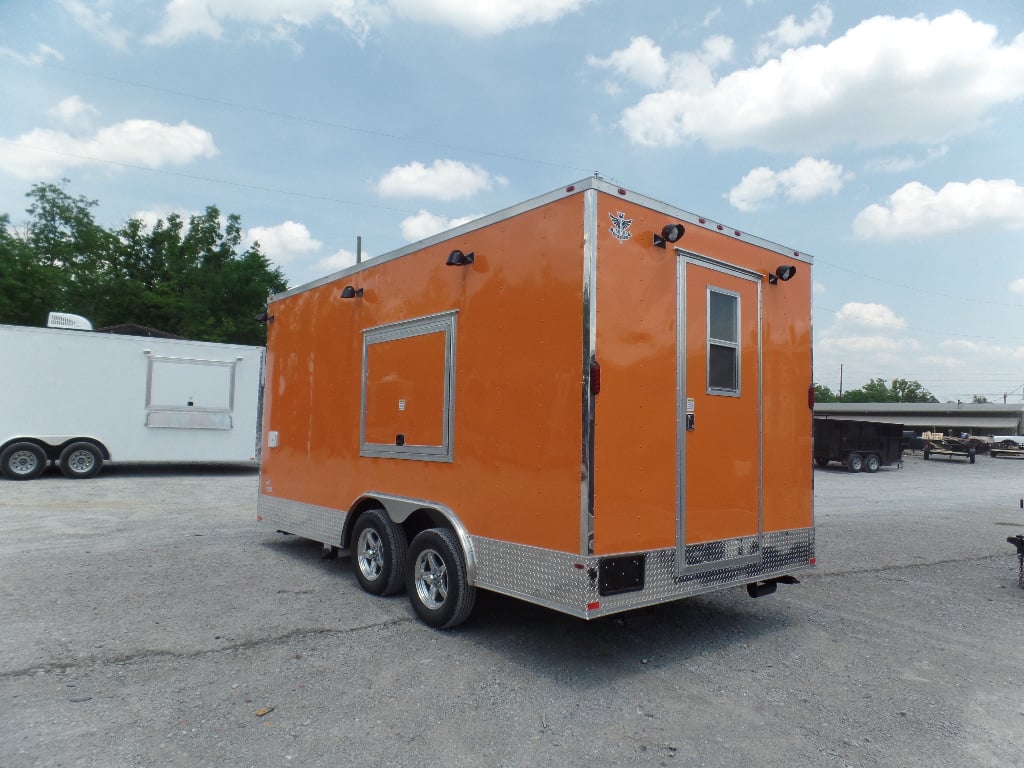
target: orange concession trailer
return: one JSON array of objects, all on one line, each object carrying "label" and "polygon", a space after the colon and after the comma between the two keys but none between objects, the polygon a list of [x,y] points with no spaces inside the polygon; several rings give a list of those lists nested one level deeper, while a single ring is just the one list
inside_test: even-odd
[{"label": "orange concession trailer", "polygon": [[269,301],[261,478],[257,517],[269,529],[298,535],[351,554],[359,584],[374,595],[406,590],[416,614],[432,627],[454,627],[469,615],[477,589],[493,590],[586,619],[744,584],[752,596],[768,593],[816,563],[812,501],[811,318],[811,257],[623,189],[595,176],[281,294]]}]

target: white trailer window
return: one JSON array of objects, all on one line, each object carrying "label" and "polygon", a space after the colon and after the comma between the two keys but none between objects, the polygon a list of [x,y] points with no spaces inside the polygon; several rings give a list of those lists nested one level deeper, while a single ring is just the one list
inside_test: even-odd
[{"label": "white trailer window", "polygon": [[156,428],[201,429],[231,429],[235,387],[235,367],[238,361],[207,360],[149,355],[146,398],[146,426]]},{"label": "white trailer window", "polygon": [[738,293],[709,287],[707,320],[708,334],[707,363],[707,387],[710,394],[738,395],[740,388],[740,356],[739,319],[740,307]]}]

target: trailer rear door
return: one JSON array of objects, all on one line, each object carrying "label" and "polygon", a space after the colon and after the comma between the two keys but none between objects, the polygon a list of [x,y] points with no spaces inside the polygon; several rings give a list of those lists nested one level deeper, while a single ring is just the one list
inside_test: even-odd
[{"label": "trailer rear door", "polygon": [[679,251],[678,277],[679,347],[678,395],[679,493],[677,513],[677,569],[680,575],[736,567],[760,560],[762,525],[761,386],[761,274],[695,254]]}]

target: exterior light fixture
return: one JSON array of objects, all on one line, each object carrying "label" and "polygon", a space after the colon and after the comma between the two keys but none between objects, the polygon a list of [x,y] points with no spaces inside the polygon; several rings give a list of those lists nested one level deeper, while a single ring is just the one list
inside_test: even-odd
[{"label": "exterior light fixture", "polygon": [[661,248],[666,248],[666,243],[674,243],[680,239],[686,231],[683,224],[676,222],[665,225],[662,229],[660,234],[654,234],[653,239],[653,246]]},{"label": "exterior light fixture", "polygon": [[796,273],[797,267],[793,265],[781,265],[776,269],[774,274],[769,274],[768,277],[769,284],[775,285],[780,281],[784,282],[790,280]]},{"label": "exterior light fixture", "polygon": [[464,253],[458,249],[451,251],[445,264],[451,266],[465,266],[473,264],[475,259],[475,255],[474,252]]},{"label": "exterior light fixture", "polygon": [[363,288],[359,288],[357,289],[350,285],[344,287],[340,295],[340,298],[345,299],[350,299],[360,297],[362,297],[364,292]]}]

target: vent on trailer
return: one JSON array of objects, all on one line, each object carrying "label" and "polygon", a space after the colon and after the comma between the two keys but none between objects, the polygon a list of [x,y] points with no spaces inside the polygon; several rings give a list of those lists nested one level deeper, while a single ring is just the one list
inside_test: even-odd
[{"label": "vent on trailer", "polygon": [[54,328],[81,330],[89,331],[93,329],[91,322],[85,318],[75,314],[56,312],[50,312],[48,316],[47,327]]}]

